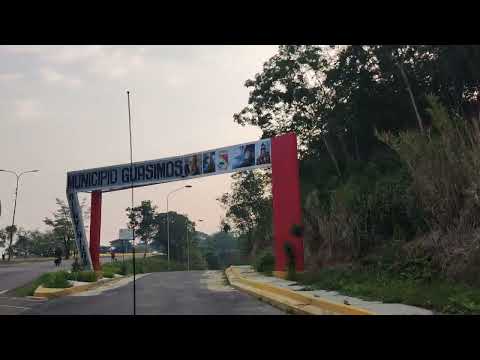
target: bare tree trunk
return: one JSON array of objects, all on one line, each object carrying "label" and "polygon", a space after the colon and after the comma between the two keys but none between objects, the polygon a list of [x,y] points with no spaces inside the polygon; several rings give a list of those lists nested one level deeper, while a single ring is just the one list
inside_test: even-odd
[{"label": "bare tree trunk", "polygon": [[419,128],[422,135],[424,134],[424,131],[423,122],[419,114],[410,84],[406,75],[402,64],[398,63],[396,63],[396,64],[400,71],[403,80],[410,97],[411,102],[415,112]]},{"label": "bare tree trunk", "polygon": [[360,154],[358,144],[357,136],[355,134],[354,136],[355,150],[356,156],[356,160],[360,160]]},{"label": "bare tree trunk", "polygon": [[64,241],[65,255],[65,259],[68,260],[70,256],[69,257],[70,253],[69,244],[68,246],[69,241],[68,237],[64,237]]},{"label": "bare tree trunk", "polygon": [[338,174],[341,179],[342,175],[336,158],[329,145],[325,136],[322,136],[322,138],[326,147],[330,157],[331,157],[332,161],[334,164]]},{"label": "bare tree trunk", "polygon": [[341,145],[341,147],[346,159],[349,161],[350,161],[352,157],[351,157],[350,153],[349,153],[346,145],[345,140],[343,135],[337,135],[338,138]]}]

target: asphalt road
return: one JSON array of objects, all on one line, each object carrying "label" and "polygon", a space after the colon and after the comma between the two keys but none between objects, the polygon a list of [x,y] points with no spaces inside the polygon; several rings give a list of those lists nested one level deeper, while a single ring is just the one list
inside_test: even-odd
[{"label": "asphalt road", "polygon": [[[63,260],[60,267],[56,268],[52,260],[37,262],[14,263],[16,262],[8,263],[0,263],[0,294],[23,285],[33,280],[40,275],[46,272],[61,270],[70,270],[71,268],[72,260]],[[109,257],[100,257],[102,263],[111,261]]]},{"label": "asphalt road", "polygon": [[[283,312],[225,284],[222,271],[192,271],[190,272],[165,272],[148,274],[136,281],[136,291],[137,315],[283,315]],[[92,291],[64,297],[52,300],[32,302],[18,305],[18,309],[14,308],[7,308],[10,313],[32,315],[132,315],[133,303],[133,282],[102,291]],[[0,310],[2,305],[0,300]]]}]

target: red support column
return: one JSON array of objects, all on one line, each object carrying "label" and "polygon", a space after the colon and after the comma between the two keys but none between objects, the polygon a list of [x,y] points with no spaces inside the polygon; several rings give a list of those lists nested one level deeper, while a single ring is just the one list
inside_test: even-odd
[{"label": "red support column", "polygon": [[90,246],[89,244],[91,258],[93,267],[95,271],[101,270],[99,255],[100,245],[101,221],[102,191],[95,191],[91,193],[91,205],[90,228]]},{"label": "red support column", "polygon": [[296,270],[300,272],[304,271],[304,258],[303,237],[294,236],[291,228],[295,225],[302,225],[301,202],[299,172],[299,164],[297,154],[297,142],[295,133],[289,133],[284,135],[272,138],[271,142],[272,148],[271,154],[272,162],[272,184],[273,206],[273,227],[274,249],[276,264],[276,271],[281,273],[286,271],[287,263],[286,253],[284,247],[286,242],[290,242],[293,248],[296,261]]}]

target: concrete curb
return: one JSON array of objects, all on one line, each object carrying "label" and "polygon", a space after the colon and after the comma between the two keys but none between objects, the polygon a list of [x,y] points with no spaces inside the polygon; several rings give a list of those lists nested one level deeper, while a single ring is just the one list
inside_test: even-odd
[{"label": "concrete curb", "polygon": [[305,294],[301,294],[292,290],[249,279],[240,275],[236,267],[230,266],[225,272],[229,282],[233,287],[246,292],[283,310],[289,313],[308,315],[377,315],[368,310],[329,301],[324,299],[318,298]]},{"label": "concrete curb", "polygon": [[119,278],[115,278],[104,281],[99,281],[86,284],[74,287],[66,288],[46,288],[40,285],[34,292],[34,296],[40,298],[45,298],[49,299],[56,298],[72,294],[90,290],[103,285],[112,283],[120,280],[126,277],[121,277]]}]

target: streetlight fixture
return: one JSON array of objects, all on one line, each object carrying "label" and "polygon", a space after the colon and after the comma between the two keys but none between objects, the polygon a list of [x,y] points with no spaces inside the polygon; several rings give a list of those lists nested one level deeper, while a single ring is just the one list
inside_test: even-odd
[{"label": "streetlight fixture", "polygon": [[[190,255],[189,250],[190,244],[190,240],[188,236],[188,219],[187,221],[187,229],[186,233],[187,239],[187,271],[190,271]],[[199,222],[203,222],[203,219],[198,219]]]},{"label": "streetlight fixture", "polygon": [[[188,218],[185,214],[186,218],[186,231],[187,249],[187,271],[190,271],[190,255],[189,250],[190,244],[190,240],[188,236]],[[203,219],[200,219],[197,221],[202,222],[203,222]]]},{"label": "streetlight fixture", "polygon": [[168,257],[167,264],[168,270],[170,270],[170,238],[169,233],[170,235],[169,228],[169,223],[170,225],[169,218],[169,196],[175,192],[182,190],[186,188],[190,188],[193,186],[189,185],[185,185],[172,191],[168,193],[166,198],[167,208],[167,259]]},{"label": "streetlight fixture", "polygon": [[9,255],[8,256],[8,261],[10,261],[11,257],[12,250],[11,248],[13,240],[13,236],[15,219],[16,210],[17,198],[18,194],[19,180],[21,176],[27,173],[30,173],[39,172],[39,170],[34,170],[24,171],[19,174],[15,172],[10,170],[0,169],[0,172],[7,172],[15,175],[16,177],[16,187],[14,205],[12,224],[10,234],[10,238],[8,250]]}]

